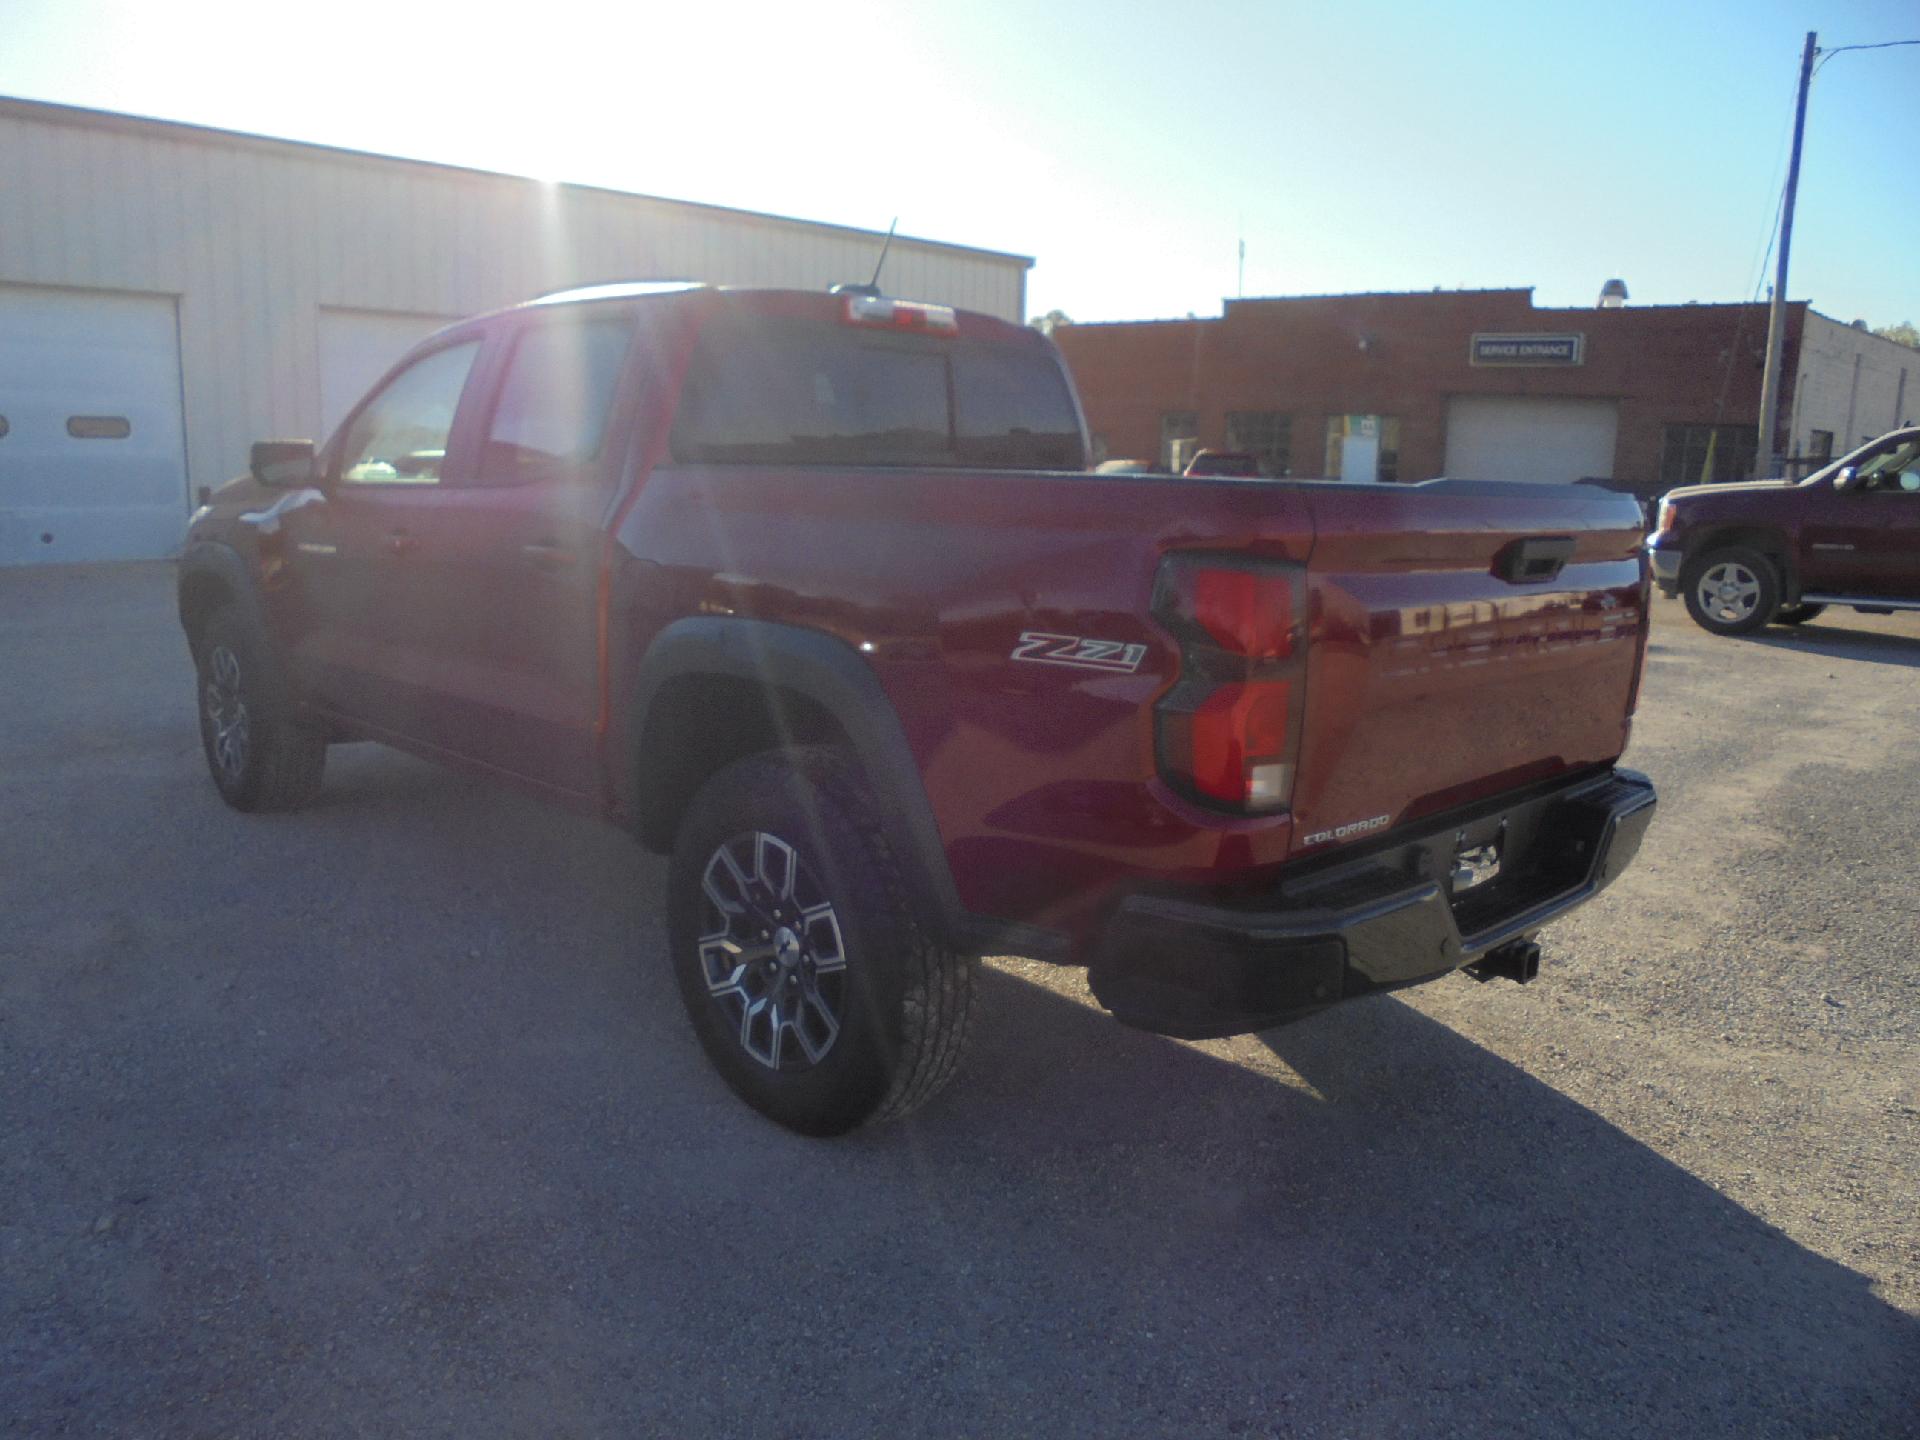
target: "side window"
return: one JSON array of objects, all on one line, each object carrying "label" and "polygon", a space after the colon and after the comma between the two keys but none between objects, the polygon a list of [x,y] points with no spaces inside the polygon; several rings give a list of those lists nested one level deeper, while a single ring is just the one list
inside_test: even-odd
[{"label": "side window", "polygon": [[580,321],[560,320],[533,324],[517,338],[493,413],[478,473],[484,484],[528,483],[567,477],[600,458],[615,391],[624,366],[635,324],[630,316],[606,316]]},{"label": "side window", "polygon": [[434,351],[399,373],[356,416],[341,448],[339,478],[343,484],[438,484],[452,427],[464,385],[481,347],[475,339]]},{"label": "side window", "polygon": [[1920,440],[1909,440],[1892,445],[1856,466],[1861,490],[1907,493],[1920,493]]},{"label": "side window", "polygon": [[690,364],[672,434],[672,451],[678,463],[896,465],[953,463],[949,370],[945,343],[860,334],[840,327],[772,323],[764,326],[710,325]]}]

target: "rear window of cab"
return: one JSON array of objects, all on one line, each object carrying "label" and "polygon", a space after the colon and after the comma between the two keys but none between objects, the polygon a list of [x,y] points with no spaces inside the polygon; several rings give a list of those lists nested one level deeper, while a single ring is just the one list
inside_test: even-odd
[{"label": "rear window of cab", "polygon": [[709,324],[695,348],[672,431],[671,452],[678,463],[944,467],[1082,470],[1086,461],[1078,418],[1060,366],[1047,350],[966,338],[898,334],[806,320],[725,318]]}]

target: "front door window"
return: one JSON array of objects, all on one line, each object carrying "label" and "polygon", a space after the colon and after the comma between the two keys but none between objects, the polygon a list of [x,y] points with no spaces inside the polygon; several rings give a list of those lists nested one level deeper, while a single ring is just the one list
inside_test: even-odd
[{"label": "front door window", "polygon": [[1893,491],[1920,494],[1920,438],[1913,438],[1890,446],[1856,465],[1857,487],[1864,491]]},{"label": "front door window", "polygon": [[343,484],[395,484],[434,485],[441,481],[449,438],[463,388],[480,349],[478,340],[448,346],[426,355],[398,374],[356,415],[342,445],[338,477]]}]

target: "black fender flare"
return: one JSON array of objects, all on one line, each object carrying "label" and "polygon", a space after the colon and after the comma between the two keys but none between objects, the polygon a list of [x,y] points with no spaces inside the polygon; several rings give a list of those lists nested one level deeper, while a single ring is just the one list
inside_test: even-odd
[{"label": "black fender flare", "polygon": [[209,585],[217,586],[241,609],[249,624],[266,634],[266,613],[254,574],[241,554],[232,546],[212,540],[197,540],[187,543],[177,562],[176,597],[180,621],[191,645],[200,619],[204,616],[204,596]]},{"label": "black fender flare", "polygon": [[1796,604],[1802,589],[1796,543],[1788,531],[1775,524],[1763,522],[1747,522],[1731,519],[1706,530],[1702,536],[1687,545],[1682,563],[1681,590],[1691,567],[1715,549],[1727,546],[1743,546],[1756,550],[1777,564],[1781,604]]},{"label": "black fender flare", "polygon": [[627,809],[644,842],[657,849],[670,848],[671,839],[661,813],[669,787],[662,765],[649,764],[644,751],[648,720],[661,693],[674,682],[693,677],[735,679],[775,694],[783,690],[804,697],[837,723],[879,801],[879,811],[920,911],[939,925],[949,943],[966,947],[977,928],[962,906],[927,792],[898,716],[873,670],[850,644],[826,632],[778,622],[741,617],[693,616],[670,623],[653,641],[639,664],[625,733],[633,768]]}]

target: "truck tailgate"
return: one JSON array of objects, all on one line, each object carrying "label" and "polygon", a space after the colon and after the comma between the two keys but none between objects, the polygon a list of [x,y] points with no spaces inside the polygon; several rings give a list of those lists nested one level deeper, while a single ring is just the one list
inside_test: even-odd
[{"label": "truck tailgate", "polygon": [[1436,481],[1414,486],[1308,486],[1316,538],[1308,567],[1311,624],[1303,731],[1294,801],[1294,853],[1323,850],[1510,789],[1614,760],[1624,748],[1645,636],[1647,595],[1640,509],[1631,498],[1587,487]]}]

